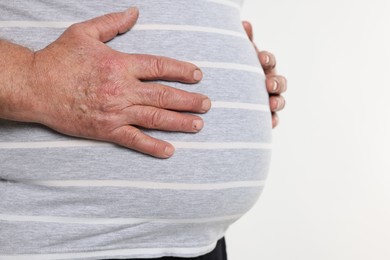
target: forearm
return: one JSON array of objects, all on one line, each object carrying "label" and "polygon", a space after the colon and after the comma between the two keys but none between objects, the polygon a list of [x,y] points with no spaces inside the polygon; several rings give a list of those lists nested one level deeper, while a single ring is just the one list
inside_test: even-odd
[{"label": "forearm", "polygon": [[29,76],[34,58],[34,53],[29,49],[19,45],[8,42],[4,40],[0,40],[0,118],[18,121],[24,121],[29,122],[33,121],[31,116],[34,110],[34,104],[32,94],[31,78]]}]

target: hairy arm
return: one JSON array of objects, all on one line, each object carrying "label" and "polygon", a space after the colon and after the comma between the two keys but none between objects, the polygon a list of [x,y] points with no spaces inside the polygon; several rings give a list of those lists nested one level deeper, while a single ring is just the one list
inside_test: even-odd
[{"label": "hairy arm", "polygon": [[30,50],[24,47],[2,40],[0,40],[0,118],[29,122],[35,121],[33,119],[34,104],[31,100],[31,95],[34,91],[30,88],[29,77],[34,58],[34,53]]}]

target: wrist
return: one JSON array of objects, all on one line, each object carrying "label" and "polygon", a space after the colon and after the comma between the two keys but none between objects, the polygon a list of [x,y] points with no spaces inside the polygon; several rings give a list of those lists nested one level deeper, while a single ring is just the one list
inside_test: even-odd
[{"label": "wrist", "polygon": [[31,122],[36,122],[34,114],[35,114],[37,104],[34,101],[34,90],[32,70],[34,58],[34,52],[29,49],[19,45],[0,40],[0,59],[3,61],[0,61],[0,118],[2,118],[16,121]]}]

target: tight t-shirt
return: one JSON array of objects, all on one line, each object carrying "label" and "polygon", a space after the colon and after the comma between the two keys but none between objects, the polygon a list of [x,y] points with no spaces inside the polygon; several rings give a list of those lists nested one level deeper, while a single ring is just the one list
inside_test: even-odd
[{"label": "tight t-shirt", "polygon": [[150,135],[170,142],[177,148],[174,157],[164,160],[158,159],[109,143],[86,140],[62,135],[42,125],[0,120],[0,259],[82,259],[147,258],[167,256],[194,257],[210,252],[229,227],[255,204],[263,189],[271,157],[271,117],[263,73],[256,54],[242,27],[240,16],[241,0],[85,0],[16,0],[0,2],[0,37],[37,50],[56,40],[70,24],[137,5],[140,12],[138,23],[131,31],[106,44],[120,52],[154,54],[192,62],[201,68],[204,74],[202,82],[194,85],[164,82],[172,87],[205,94],[212,100],[212,109],[202,116],[206,124],[201,132],[195,134],[144,130]]}]

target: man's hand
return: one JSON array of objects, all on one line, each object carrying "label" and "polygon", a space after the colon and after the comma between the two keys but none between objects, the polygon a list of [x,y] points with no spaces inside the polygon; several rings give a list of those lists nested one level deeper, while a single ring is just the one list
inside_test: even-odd
[{"label": "man's hand", "polygon": [[270,96],[269,99],[270,107],[272,114],[272,123],[273,127],[277,126],[279,122],[277,112],[282,110],[285,106],[285,100],[281,94],[287,90],[287,81],[285,77],[276,74],[276,61],[274,55],[268,52],[264,51],[259,51],[257,47],[253,41],[253,32],[252,27],[250,23],[244,20],[243,25],[245,30],[249,38],[252,42],[256,51],[261,64],[264,70],[266,77],[266,84],[267,90]]},{"label": "man's hand", "polygon": [[[170,157],[174,151],[173,146],[167,142],[153,138],[132,125],[161,130],[188,132],[198,132],[203,126],[202,118],[194,115],[172,111],[186,111],[198,113],[208,112],[211,105],[210,100],[204,95],[188,92],[160,84],[140,81],[154,80],[177,81],[185,83],[196,83],[202,78],[202,72],[192,64],[158,56],[120,53],[110,48],[104,43],[131,29],[138,17],[138,9],[132,8],[124,12],[108,14],[100,17],[73,25],[66,30],[59,39],[33,55],[27,83],[29,87],[20,92],[20,97],[13,96],[7,111],[14,111],[0,117],[16,120],[40,123],[67,135],[112,142],[160,158]],[[31,111],[17,112],[18,104],[27,104]]]}]

